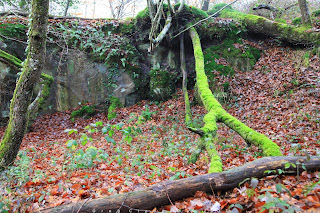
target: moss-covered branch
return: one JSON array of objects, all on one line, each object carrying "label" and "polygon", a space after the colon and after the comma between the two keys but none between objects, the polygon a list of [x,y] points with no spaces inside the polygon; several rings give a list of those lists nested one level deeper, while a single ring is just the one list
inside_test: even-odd
[{"label": "moss-covered branch", "polygon": [[[238,11],[231,8],[227,8],[220,12],[220,17],[225,18],[231,18],[239,20],[244,23],[247,29],[252,32],[256,33],[260,33],[269,36],[277,38],[288,42],[296,44],[315,45],[320,45],[320,33],[316,32],[312,32],[307,26],[298,27],[277,22],[268,19],[263,17],[249,14],[242,13]],[[208,13],[210,14],[215,12],[220,8],[215,7]],[[221,7],[220,3],[218,7]]]},{"label": "moss-covered branch", "polygon": [[205,107],[208,112],[205,116],[204,119],[205,124],[202,129],[203,133],[202,139],[208,152],[211,159],[211,163],[210,167],[209,172],[217,172],[222,171],[222,165],[221,160],[215,148],[216,135],[217,127],[217,122],[222,122],[234,130],[244,138],[248,142],[256,145],[262,149],[264,155],[269,156],[278,156],[282,155],[279,148],[277,144],[273,142],[264,135],[259,133],[248,127],[244,124],[232,116],[223,109],[220,103],[216,100],[209,87],[206,75],[204,69],[204,59],[199,36],[194,28],[191,28],[189,32],[193,43],[194,51],[196,75],[198,91],[202,101]]}]

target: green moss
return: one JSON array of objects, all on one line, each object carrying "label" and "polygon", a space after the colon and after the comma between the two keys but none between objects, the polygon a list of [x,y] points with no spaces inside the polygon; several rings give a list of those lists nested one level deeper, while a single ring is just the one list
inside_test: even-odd
[{"label": "green moss", "polygon": [[43,81],[42,83],[43,87],[42,93],[41,95],[41,99],[40,97],[38,101],[39,109],[41,109],[42,108],[45,102],[49,96],[51,91],[51,86],[54,80],[55,79],[51,76],[43,73],[41,74],[41,78]]},{"label": "green moss", "polygon": [[320,33],[310,32],[306,30],[311,29],[311,26],[305,26],[297,27],[290,25],[285,24],[271,21],[263,17],[249,14],[245,14],[238,11],[229,9],[226,9],[221,12],[220,17],[225,18],[230,18],[237,19],[241,21],[245,24],[248,29],[258,29],[257,26],[264,25],[264,31],[267,35],[275,37],[282,40],[286,40],[292,42],[300,43],[302,42],[305,44],[320,45]]},{"label": "green moss", "polygon": [[135,22],[134,20],[135,23],[139,21],[145,20],[149,18],[149,10],[147,6],[146,8],[138,13],[135,18]]},{"label": "green moss", "polygon": [[5,59],[13,64],[19,68],[22,68],[22,61],[14,56],[13,56],[2,50],[0,50],[0,57]]},{"label": "green moss", "polygon": [[276,18],[275,21],[281,23],[286,24],[286,21],[283,19]]},{"label": "green moss", "polygon": [[210,165],[208,173],[218,173],[223,171],[223,166],[222,161],[216,148],[215,145],[217,139],[216,137],[212,138],[212,136],[207,136],[209,137],[204,137],[206,138],[205,145],[207,151],[210,157]]},{"label": "green moss", "polygon": [[70,119],[74,119],[76,117],[82,117],[87,118],[92,117],[95,113],[95,106],[93,105],[83,105],[80,109],[72,112],[70,117],[72,118]]},{"label": "green moss", "polygon": [[302,18],[300,17],[298,17],[292,20],[292,24],[297,25],[303,24],[302,23]]},{"label": "green moss", "polygon": [[110,120],[117,117],[117,115],[115,111],[114,110],[118,108],[123,107],[123,106],[120,101],[119,98],[117,98],[113,96],[111,97],[110,98],[110,105],[108,111],[108,120]]},{"label": "green moss", "polygon": [[[211,15],[215,13],[228,4],[224,3],[217,3],[219,4],[215,4],[213,8],[206,13],[209,15]],[[231,5],[230,5],[225,8],[227,9],[233,10],[231,9],[233,9]]]}]

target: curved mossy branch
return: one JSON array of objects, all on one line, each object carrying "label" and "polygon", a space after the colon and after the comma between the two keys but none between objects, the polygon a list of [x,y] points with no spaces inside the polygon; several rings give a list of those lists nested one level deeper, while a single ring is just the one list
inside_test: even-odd
[{"label": "curved mossy branch", "polygon": [[263,134],[257,132],[247,126],[237,119],[235,118],[225,111],[222,113],[220,118],[222,122],[235,131],[249,144],[253,144],[257,146],[263,150],[263,154],[266,156],[282,156],[279,146]]},{"label": "curved mossy branch", "polygon": [[10,63],[5,63],[10,66],[14,66],[15,69],[19,69],[22,68],[22,61],[14,56],[13,56],[6,52],[0,49],[0,58],[4,59],[6,61]]},{"label": "curved mossy branch", "polygon": [[170,12],[167,17],[165,25],[163,29],[159,34],[157,37],[158,38],[156,38],[151,41],[155,44],[157,44],[161,42],[169,30],[171,26],[172,22],[172,17]]},{"label": "curved mossy branch", "polygon": [[194,27],[192,27],[189,31],[192,40],[194,51],[196,75],[198,91],[202,101],[208,113],[205,115],[204,120],[205,125],[203,126],[202,130],[205,134],[201,137],[205,141],[205,145],[211,159],[211,164],[209,172],[217,171],[217,167],[222,168],[221,158],[219,157],[214,145],[217,128],[216,122],[222,122],[224,123],[242,136],[245,140],[258,146],[262,150],[264,155],[269,156],[282,156],[279,146],[275,143],[262,134],[256,132],[229,114],[222,108],[221,104],[217,101],[209,88],[208,82],[204,70],[204,60],[203,53],[201,47],[200,39]]},{"label": "curved mossy branch", "polygon": [[[216,122],[218,121],[219,110],[214,110],[217,108],[216,105],[220,105],[218,101],[216,101],[209,87],[206,76],[204,72],[204,59],[202,50],[199,36],[193,26],[189,31],[192,40],[194,51],[196,75],[198,90],[200,96],[204,104],[204,105],[208,112],[204,117],[204,125],[202,129],[204,133],[202,137],[201,136],[202,143],[206,149],[210,157],[210,164],[209,173],[223,172],[223,168],[222,161],[215,147],[216,137],[216,133],[218,129]],[[197,153],[192,154],[192,161],[196,157]],[[202,146],[198,146],[198,148],[202,148]]]},{"label": "curved mossy branch", "polygon": [[[225,18],[231,18],[239,20],[245,24],[246,28],[250,31],[255,33],[259,33],[292,43],[296,44],[315,45],[320,45],[320,33],[308,31],[310,27],[309,28],[305,26],[298,27],[281,23],[275,22],[263,17],[249,14],[242,13],[238,11],[233,9],[228,8],[220,12],[220,17]],[[217,9],[213,8],[213,12]]]}]

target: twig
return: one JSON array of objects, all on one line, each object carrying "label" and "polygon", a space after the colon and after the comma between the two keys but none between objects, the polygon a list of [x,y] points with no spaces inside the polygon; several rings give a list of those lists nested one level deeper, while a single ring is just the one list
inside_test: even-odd
[{"label": "twig", "polygon": [[170,198],[168,194],[167,187],[167,185],[165,185],[166,194],[170,203],[172,204],[170,205],[174,205]]},{"label": "twig", "polygon": [[89,198],[84,201],[81,205],[77,212],[75,213],[79,213],[84,204],[88,202],[88,201],[92,199],[90,196]]},{"label": "twig", "polygon": [[18,42],[25,44],[29,44],[28,43],[23,41],[12,38],[5,36],[4,35],[0,33],[0,36],[6,39]]}]

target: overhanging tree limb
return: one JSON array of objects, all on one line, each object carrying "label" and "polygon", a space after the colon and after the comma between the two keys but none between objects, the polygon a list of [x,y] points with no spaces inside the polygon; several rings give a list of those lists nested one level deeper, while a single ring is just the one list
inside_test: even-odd
[{"label": "overhanging tree limb", "polygon": [[228,8],[221,12],[219,17],[226,18],[230,18],[238,20],[245,24],[247,30],[251,32],[262,34],[269,36],[295,44],[314,45],[320,45],[320,33],[316,32],[313,32],[304,26],[298,27],[281,23],[275,22],[263,17],[249,14],[242,13],[236,10]]}]

